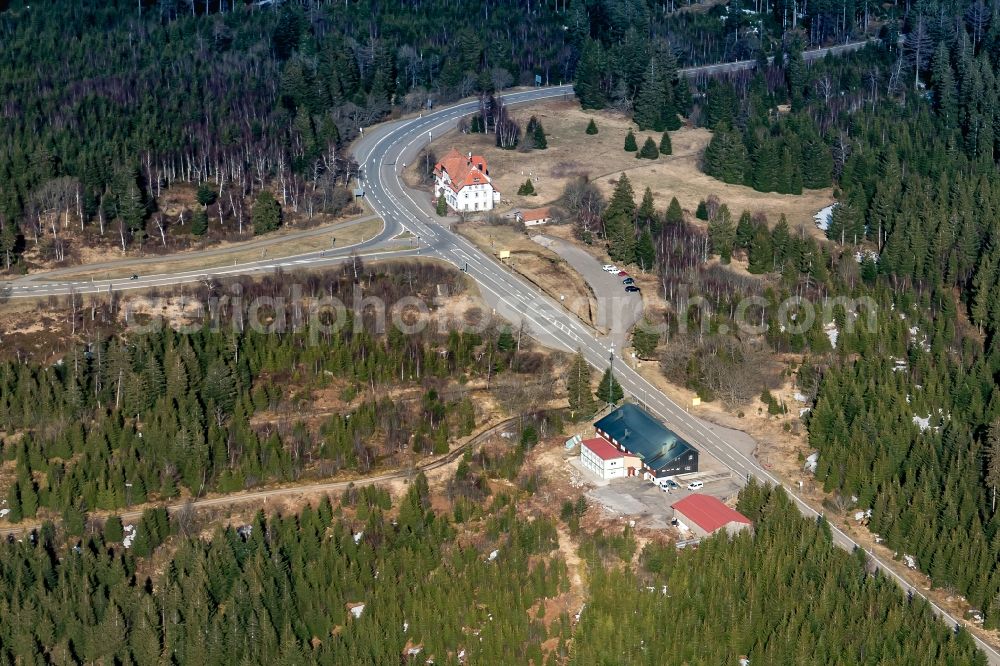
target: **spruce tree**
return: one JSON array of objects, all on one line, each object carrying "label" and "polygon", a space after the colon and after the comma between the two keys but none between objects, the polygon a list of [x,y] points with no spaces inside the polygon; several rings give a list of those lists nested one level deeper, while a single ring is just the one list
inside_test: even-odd
[{"label": "spruce tree", "polygon": [[203,236],[207,233],[208,227],[208,221],[207,212],[203,209],[198,209],[192,214],[191,229],[191,233],[196,236]]},{"label": "spruce tree", "polygon": [[997,497],[998,489],[1000,489],[1000,418],[996,418],[990,426],[987,434],[986,445],[986,456],[987,460],[985,481],[987,486],[991,488],[991,511],[996,512]]},{"label": "spruce tree", "polygon": [[[667,209],[665,216],[665,221],[669,224],[681,224],[684,220],[683,211],[676,197],[672,197]],[[704,201],[699,203],[704,204]]]},{"label": "spruce tree", "polygon": [[210,205],[215,202],[217,194],[215,189],[207,183],[201,183],[198,187],[196,197],[198,203],[205,207]]},{"label": "spruce tree", "polygon": [[709,219],[707,205],[705,200],[700,200],[696,209],[695,217],[698,219],[706,221]]},{"label": "spruce tree", "polygon": [[124,538],[124,529],[120,517],[116,515],[112,515],[106,520],[103,531],[104,541],[114,543],[120,543]]},{"label": "spruce tree", "polygon": [[728,206],[723,204],[716,213],[715,217],[709,222],[709,238],[714,252],[719,255],[723,264],[728,264],[731,260],[735,237],[735,227]]},{"label": "spruce tree", "polygon": [[741,136],[727,125],[723,124],[714,132],[711,140],[704,154],[704,170],[706,174],[728,183],[742,184],[747,166],[747,152]]},{"label": "spruce tree", "polygon": [[638,150],[638,148],[635,135],[631,129],[629,129],[625,139],[624,146],[624,150],[627,152],[634,152]]},{"label": "spruce tree", "polygon": [[655,260],[655,248],[650,230],[646,229],[641,234],[636,245],[634,262],[639,265],[642,270],[649,270],[653,268]]},{"label": "spruce tree", "polygon": [[660,335],[653,328],[648,321],[643,320],[634,327],[632,335],[632,345],[638,357],[642,359],[651,359],[655,358],[656,348],[659,342]]},{"label": "spruce tree", "polygon": [[647,137],[641,149],[635,157],[645,159],[657,159],[659,155],[659,151],[655,142],[651,137]]},{"label": "spruce tree", "polygon": [[619,382],[613,375],[610,368],[604,372],[604,374],[596,392],[596,396],[599,401],[608,404],[614,404],[621,400],[624,396],[623,390]]},{"label": "spruce tree", "polygon": [[664,110],[663,106],[666,95],[663,80],[654,58],[646,68],[644,78],[637,95],[633,117],[640,130],[647,130],[651,129],[661,133],[665,128]]},{"label": "spruce tree", "polygon": [[736,233],[734,243],[735,247],[739,249],[749,249],[754,232],[754,227],[751,216],[748,210],[743,210],[736,227]]},{"label": "spruce tree", "polygon": [[661,137],[658,149],[661,155],[672,155],[672,144],[669,133],[670,132],[664,131]]},{"label": "spruce tree", "polygon": [[441,217],[447,216],[447,202],[442,191],[437,200],[436,207],[436,214]]},{"label": "spruce tree", "polygon": [[773,270],[774,254],[771,235],[765,224],[759,224],[754,227],[749,247],[748,260],[748,272],[755,274],[762,274]]},{"label": "spruce tree", "polygon": [[566,376],[566,382],[569,405],[573,418],[586,418],[593,414],[595,410],[593,394],[591,387],[591,369],[583,355],[582,351],[578,350]]},{"label": "spruce tree", "polygon": [[279,203],[269,191],[265,190],[261,190],[258,194],[253,207],[252,214],[253,227],[255,236],[277,230],[280,226],[282,221],[282,211]]},{"label": "spruce tree", "polygon": [[576,71],[576,77],[574,85],[574,91],[583,109],[600,109],[604,107],[606,102],[604,93],[601,84],[604,57],[600,43],[588,38],[584,46]]},{"label": "spruce tree", "polygon": [[598,128],[594,119],[590,119],[590,120],[586,128],[585,133],[589,135],[594,135],[598,134]]},{"label": "spruce tree", "polygon": [[636,214],[636,218],[641,225],[652,226],[656,226],[657,217],[653,195],[650,187],[647,186],[644,191],[642,199]]},{"label": "spruce tree", "polygon": [[547,139],[542,125],[540,121],[536,121],[533,131],[533,136],[534,148],[537,149],[543,150],[547,148]]},{"label": "spruce tree", "polygon": [[529,177],[518,189],[517,194],[523,196],[527,196],[536,194],[533,184]]}]

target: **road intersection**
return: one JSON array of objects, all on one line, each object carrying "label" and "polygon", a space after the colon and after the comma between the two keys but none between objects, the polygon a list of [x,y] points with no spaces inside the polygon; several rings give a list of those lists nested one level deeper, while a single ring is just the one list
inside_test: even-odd
[{"label": "road intersection", "polygon": [[[206,278],[325,267],[345,262],[353,256],[375,259],[392,259],[418,256],[435,258],[464,270],[479,285],[483,298],[500,318],[526,325],[531,335],[542,345],[574,354],[578,349],[592,366],[603,373],[617,353],[611,341],[595,332],[536,287],[451,230],[449,223],[435,216],[429,194],[410,191],[400,179],[402,164],[412,162],[423,146],[478,108],[478,102],[470,101],[410,118],[368,128],[354,146],[367,202],[384,221],[383,232],[370,240],[334,250],[191,272],[142,277],[129,281],[100,280],[82,283],[50,282],[34,278],[11,282],[11,299],[138,289],[197,281]],[[680,435],[724,464],[740,479],[754,478],[778,486],[783,483],[727,435],[726,431],[692,415],[617,357],[614,362],[615,375],[625,391]],[[869,552],[870,562],[914,597],[924,597],[938,616],[956,628],[962,624],[896,573],[888,563]],[[505,104],[515,105],[572,96],[571,86],[557,86],[503,94]],[[735,71],[752,67],[753,60],[682,70],[683,75],[693,76],[721,71]],[[862,547],[833,523],[829,526],[834,543],[850,551]],[[804,516],[818,519],[821,514],[789,488],[785,488]],[[864,44],[852,44],[804,53],[807,60],[858,48]],[[971,633],[993,666],[1000,666],[1000,652]],[[407,231],[416,239],[416,247],[392,248],[386,244]]]}]

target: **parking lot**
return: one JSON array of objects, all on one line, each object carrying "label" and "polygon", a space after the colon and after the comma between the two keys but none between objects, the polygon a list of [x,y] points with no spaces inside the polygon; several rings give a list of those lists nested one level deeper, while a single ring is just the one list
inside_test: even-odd
[{"label": "parking lot", "polygon": [[[669,528],[672,515],[671,505],[693,492],[686,489],[686,481],[677,480],[681,488],[665,492],[649,481],[644,480],[639,477],[626,477],[612,480],[587,492],[587,497],[594,502],[617,514],[634,518],[651,528]],[[717,478],[722,475],[713,475],[698,492],[716,497],[723,501],[727,501],[738,493],[741,487],[740,478]]]}]

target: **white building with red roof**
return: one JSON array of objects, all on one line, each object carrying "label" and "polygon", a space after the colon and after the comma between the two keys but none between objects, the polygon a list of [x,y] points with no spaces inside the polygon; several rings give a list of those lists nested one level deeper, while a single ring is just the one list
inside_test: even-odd
[{"label": "white building with red roof", "polygon": [[453,148],[434,167],[435,181],[434,194],[436,199],[443,194],[450,209],[461,212],[490,211],[500,201],[500,193],[492,183],[486,161],[483,157],[470,153],[463,155]]},{"label": "white building with red roof", "polygon": [[581,463],[583,467],[599,478],[604,480],[635,475],[640,463],[638,459],[619,449],[602,437],[598,437],[581,441]]},{"label": "white building with red roof", "polygon": [[675,520],[685,529],[689,529],[695,536],[706,537],[724,529],[730,536],[752,527],[752,521],[714,497],[700,494],[692,494],[672,504]]}]

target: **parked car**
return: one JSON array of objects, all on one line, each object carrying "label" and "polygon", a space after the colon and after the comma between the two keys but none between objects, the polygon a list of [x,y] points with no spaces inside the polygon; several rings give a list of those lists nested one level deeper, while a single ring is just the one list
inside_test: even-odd
[{"label": "parked car", "polygon": [[633,285],[635,282],[634,278],[628,277],[623,280],[623,284],[626,285]]},{"label": "parked car", "polygon": [[617,274],[620,277],[626,277],[629,275],[626,271],[622,270],[620,271],[618,271]]},{"label": "parked car", "polygon": [[686,485],[687,489],[692,491],[700,489],[704,487],[704,483],[701,481],[694,481]]},{"label": "parked car", "polygon": [[609,264],[607,265],[603,265],[602,268],[605,271],[611,273],[615,273],[619,272],[619,271],[618,267],[614,265]]},{"label": "parked car", "polygon": [[631,293],[640,292],[640,288],[634,285],[628,285],[626,286],[625,287],[625,291]]},{"label": "parked car", "polygon": [[672,479],[667,479],[666,482],[667,487],[671,488],[672,489],[680,489],[680,486]]}]

